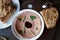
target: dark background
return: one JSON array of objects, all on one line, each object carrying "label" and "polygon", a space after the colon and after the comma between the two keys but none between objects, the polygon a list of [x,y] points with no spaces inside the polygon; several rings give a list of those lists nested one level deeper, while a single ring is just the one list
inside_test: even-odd
[{"label": "dark background", "polygon": [[[27,7],[28,3],[33,5],[33,8],[30,9],[33,9],[39,12],[40,11],[42,10],[41,6],[45,3],[47,2],[58,3],[58,4],[51,5],[57,8],[59,12],[59,18],[55,27],[56,28],[51,29],[47,29],[45,25],[45,27],[44,31],[40,38],[36,39],[39,40],[60,40],[60,0],[20,0],[21,4],[21,10],[24,9],[29,8]],[[0,37],[3,36],[7,38],[9,40],[18,40],[13,34],[11,30],[11,26],[5,29],[0,30]],[[26,2],[27,1],[29,2]]]},{"label": "dark background", "polygon": [[[41,12],[42,8],[41,6],[45,3],[48,2],[54,3],[56,3],[52,5],[52,6],[57,8],[59,13],[59,18],[55,27],[56,28],[50,29],[46,29],[45,27],[43,35],[37,40],[60,40],[60,0],[22,0],[21,5],[22,3],[21,8],[21,9],[25,9],[29,7],[27,7],[28,4],[32,4],[33,6],[34,7],[30,9],[33,9],[39,12],[40,10]],[[27,1],[27,2],[26,3],[26,1]],[[32,2],[33,1],[35,2]]]}]

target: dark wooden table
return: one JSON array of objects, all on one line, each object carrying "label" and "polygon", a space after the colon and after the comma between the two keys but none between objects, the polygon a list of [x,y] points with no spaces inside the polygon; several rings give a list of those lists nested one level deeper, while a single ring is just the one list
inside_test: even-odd
[{"label": "dark wooden table", "polygon": [[[48,29],[46,28],[46,25],[43,34],[41,35],[41,37],[39,37],[37,40],[56,40],[54,38],[56,38],[55,35],[57,33],[55,32],[58,26],[59,27],[60,25],[59,25],[59,21],[60,19],[58,21],[55,28],[52,29]],[[11,30],[11,27],[8,27],[9,28],[3,29],[3,30],[0,30],[0,36],[5,36],[8,40],[19,40],[13,34]],[[40,10],[42,10],[41,5],[44,4],[44,2],[47,2],[45,1],[43,2],[43,3],[41,2],[42,0],[39,1],[39,0],[33,2],[30,2],[31,0],[28,2],[27,3],[29,3],[30,2],[30,4],[33,4],[33,6],[34,8],[31,8],[39,12]],[[22,0],[22,1],[20,1],[21,2],[21,11],[22,9],[26,9],[27,8],[26,5],[24,5],[24,2],[28,0]],[[60,6],[59,6],[60,4],[57,5],[54,5],[57,9],[60,10]],[[52,1],[57,2],[55,0]],[[60,15],[60,14],[59,15]],[[60,16],[59,16],[60,17]]]},{"label": "dark wooden table", "polygon": [[[42,0],[44,1],[40,0],[27,0],[29,1],[25,0],[27,1],[23,0],[19,2],[21,2],[21,10],[24,9],[32,9],[38,11],[38,12],[42,10],[43,9],[42,6],[43,4],[50,1],[50,2],[54,2],[50,0]],[[52,29],[47,29],[45,25],[45,28],[43,34],[42,33],[41,37],[40,37],[36,40],[53,40],[55,33],[56,27]],[[29,4],[32,5],[32,8],[29,8],[28,6]],[[51,5],[55,7],[57,6],[53,5]],[[56,26],[57,26],[57,25],[56,24]]]}]

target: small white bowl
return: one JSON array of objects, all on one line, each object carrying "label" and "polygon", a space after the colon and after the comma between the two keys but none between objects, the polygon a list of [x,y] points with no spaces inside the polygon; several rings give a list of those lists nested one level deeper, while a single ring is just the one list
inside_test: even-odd
[{"label": "small white bowl", "polygon": [[18,13],[20,9],[20,5],[19,0],[12,0],[12,3],[16,6],[16,10],[12,16],[8,19],[6,23],[3,23],[0,19],[0,29],[3,29],[9,27],[11,24],[12,26],[13,19],[16,17],[17,11]]},{"label": "small white bowl", "polygon": [[43,32],[44,28],[44,22],[42,17],[37,11],[30,9],[25,9],[23,10],[18,12],[16,17],[18,16],[23,12],[29,11],[35,13],[40,17],[42,24],[41,30],[40,31],[38,35],[34,37],[29,39],[25,38],[24,38],[18,33],[17,32],[15,27],[16,19],[16,18],[15,18],[11,27],[12,31],[16,38],[18,38],[20,40],[35,40],[41,36]]}]

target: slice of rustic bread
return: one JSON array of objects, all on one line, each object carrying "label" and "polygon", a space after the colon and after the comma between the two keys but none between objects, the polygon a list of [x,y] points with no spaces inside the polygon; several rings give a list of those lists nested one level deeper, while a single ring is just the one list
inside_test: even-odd
[{"label": "slice of rustic bread", "polygon": [[52,7],[51,8],[43,9],[41,12],[42,17],[43,16],[45,23],[47,27],[47,28],[51,28],[55,27],[57,19],[58,19],[58,10],[56,8]]}]

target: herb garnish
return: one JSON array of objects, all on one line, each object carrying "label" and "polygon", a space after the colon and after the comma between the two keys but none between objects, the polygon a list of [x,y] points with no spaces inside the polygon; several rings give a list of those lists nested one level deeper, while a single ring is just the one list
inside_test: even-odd
[{"label": "herb garnish", "polygon": [[23,23],[25,21],[26,17],[27,16],[18,18],[19,21],[22,21],[23,19]]},{"label": "herb garnish", "polygon": [[23,20],[21,19],[23,18],[18,18],[19,21]]},{"label": "herb garnish", "polygon": [[31,20],[33,20],[37,17],[34,16],[30,16]]},{"label": "herb garnish", "polygon": [[36,30],[38,30],[38,27],[36,27]]},{"label": "herb garnish", "polygon": [[25,21],[26,17],[26,15],[23,19],[23,23]]},{"label": "herb garnish", "polygon": [[18,32],[21,34],[23,34],[23,31],[21,30]]}]

